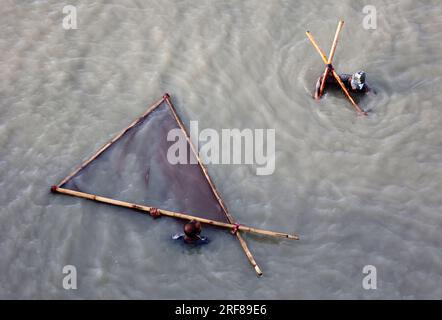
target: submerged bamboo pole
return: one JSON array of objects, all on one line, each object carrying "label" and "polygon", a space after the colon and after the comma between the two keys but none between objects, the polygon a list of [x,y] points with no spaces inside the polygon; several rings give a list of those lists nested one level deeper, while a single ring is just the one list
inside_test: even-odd
[{"label": "submerged bamboo pole", "polygon": [[[193,153],[196,158],[201,169],[209,184],[214,195],[224,212],[227,218],[231,225],[235,225],[235,221],[233,217],[229,212],[217,190],[211,178],[208,173],[208,171],[198,155],[198,151],[193,144],[185,127],[177,113],[172,103],[168,94],[165,94],[164,97],[174,117],[185,136],[187,141],[190,146]],[[247,257],[250,263],[259,277],[263,275],[262,271],[253,256],[241,234],[239,232],[235,232],[236,236],[239,241],[241,246]]]},{"label": "submerged bamboo pole", "polygon": [[[191,215],[162,209],[157,209],[157,212],[164,216],[176,218],[184,220],[195,220],[200,222],[206,224],[231,230],[236,230],[273,237],[290,239],[293,240],[299,240],[299,236],[284,233],[255,228],[242,225],[239,225],[212,220]],[[156,209],[156,208],[113,199],[69,189],[62,188],[55,186],[51,188],[51,192],[57,192],[63,194],[82,198],[108,204],[150,213],[152,209]]]},{"label": "submerged bamboo pole", "polygon": [[318,99],[322,96],[327,78],[331,69],[331,66],[335,52],[337,45],[339,36],[343,26],[344,22],[343,20],[339,21],[338,25],[332,45],[330,51],[328,58],[327,65],[324,72],[323,77],[321,84]]},{"label": "submerged bamboo pole", "polygon": [[[362,110],[357,104],[351,96],[342,81],[339,76],[334,69],[332,69],[332,73],[334,77],[341,87],[347,97],[350,101],[352,105],[358,113],[364,115],[368,115],[368,113]],[[307,31],[306,34],[310,41],[322,58],[322,59],[326,65],[328,61],[328,60],[324,53],[317,44],[313,37],[309,31]]]}]

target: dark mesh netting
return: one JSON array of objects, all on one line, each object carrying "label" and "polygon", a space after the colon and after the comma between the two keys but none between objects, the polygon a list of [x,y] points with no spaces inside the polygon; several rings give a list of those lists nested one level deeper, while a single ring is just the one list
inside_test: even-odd
[{"label": "dark mesh netting", "polygon": [[[180,127],[167,103],[163,102],[134,127],[128,131],[97,158],[60,187],[138,204],[179,212],[223,222],[227,222],[227,218],[216,198],[207,180],[198,164],[170,164],[167,158],[168,149],[174,142],[167,141],[168,131]],[[188,146],[190,157],[195,157]],[[180,130],[182,139],[186,139],[184,133]]]}]

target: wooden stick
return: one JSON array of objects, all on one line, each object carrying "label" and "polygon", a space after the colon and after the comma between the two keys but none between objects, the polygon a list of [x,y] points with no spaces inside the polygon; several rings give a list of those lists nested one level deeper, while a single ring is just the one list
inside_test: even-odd
[{"label": "wooden stick", "polygon": [[335,70],[332,70],[333,75],[341,87],[347,97],[355,108],[358,113],[363,115],[367,117],[368,113],[364,111],[358,106],[349,93],[339,76],[336,72]]},{"label": "wooden stick", "polygon": [[[332,73],[334,77],[341,87],[348,99],[349,99],[353,106],[359,114],[368,115],[368,113],[363,111],[362,110],[356,103],[351,96],[345,86],[342,82],[339,76],[336,72],[337,71],[333,70]],[[310,41],[322,58],[325,64],[327,64],[328,60],[324,53],[317,44],[313,37],[309,31],[307,31],[306,34]]]},{"label": "wooden stick", "polygon": [[164,101],[164,97],[153,105],[142,115],[137,119],[133,121],[130,125],[118,133],[117,135],[104,145],[94,154],[88,159],[86,160],[77,168],[60,182],[57,184],[58,188],[62,186],[74,176],[83,169],[90,163],[98,157],[114,143],[118,140],[128,131],[136,125],[155,109]]},{"label": "wooden stick", "polygon": [[[211,178],[208,173],[208,171],[198,155],[198,151],[193,144],[185,127],[177,113],[175,108],[170,100],[169,96],[165,94],[166,101],[170,108],[174,117],[181,129],[185,136],[187,141],[190,146],[193,153],[197,160],[199,165],[211,188],[214,195],[224,212],[231,225],[235,224],[233,217],[229,212],[227,208],[217,190]],[[236,231],[236,236],[240,243],[250,263],[259,277],[263,274],[260,268],[256,262],[245,241],[240,233]]]},{"label": "wooden stick", "polygon": [[[279,238],[284,238],[294,240],[299,240],[298,236],[284,233],[255,228],[242,225],[237,225],[213,220],[177,212],[162,209],[158,209],[157,212],[165,216],[186,220],[195,220],[205,224],[232,230],[236,229],[241,231]],[[63,194],[82,198],[112,205],[133,209],[144,212],[149,212],[155,207],[146,206],[113,199],[73,190],[54,186],[51,191]]]},{"label": "wooden stick", "polygon": [[342,21],[339,21],[338,25],[332,45],[330,51],[328,58],[327,66],[325,69],[322,80],[319,93],[319,99],[322,95],[325,87],[325,85],[330,69],[330,67],[329,67],[332,63],[335,52],[337,45],[338,39],[344,23],[344,21],[340,20]]}]

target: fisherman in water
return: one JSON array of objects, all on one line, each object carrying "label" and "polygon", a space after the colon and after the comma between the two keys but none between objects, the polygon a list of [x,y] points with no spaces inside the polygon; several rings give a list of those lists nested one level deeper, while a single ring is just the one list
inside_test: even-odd
[{"label": "fisherman in water", "polygon": [[[376,93],[370,88],[366,82],[366,73],[363,71],[359,71],[351,75],[349,74],[340,74],[339,76],[349,93],[355,93],[366,94],[370,92]],[[335,88],[335,89],[340,88],[340,85],[332,75],[329,75],[326,80],[326,87]],[[320,88],[323,77],[324,76],[320,76],[316,83],[315,95],[315,99],[319,99]]]},{"label": "fisherman in water", "polygon": [[184,233],[182,234],[177,234],[172,237],[173,240],[177,240],[182,239],[184,243],[188,244],[195,245],[207,244],[210,241],[205,237],[200,236],[201,230],[201,224],[200,222],[195,220],[191,220],[184,225]]}]

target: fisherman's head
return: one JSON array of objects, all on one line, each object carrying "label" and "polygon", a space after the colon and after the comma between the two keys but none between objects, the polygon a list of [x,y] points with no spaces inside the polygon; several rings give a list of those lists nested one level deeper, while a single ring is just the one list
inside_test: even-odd
[{"label": "fisherman's head", "polygon": [[364,88],[366,79],[366,73],[363,71],[358,71],[351,76],[351,86],[353,90],[361,90]]},{"label": "fisherman's head", "polygon": [[201,232],[201,224],[200,222],[195,220],[191,220],[184,225],[184,232],[187,237],[192,238],[196,238]]}]

